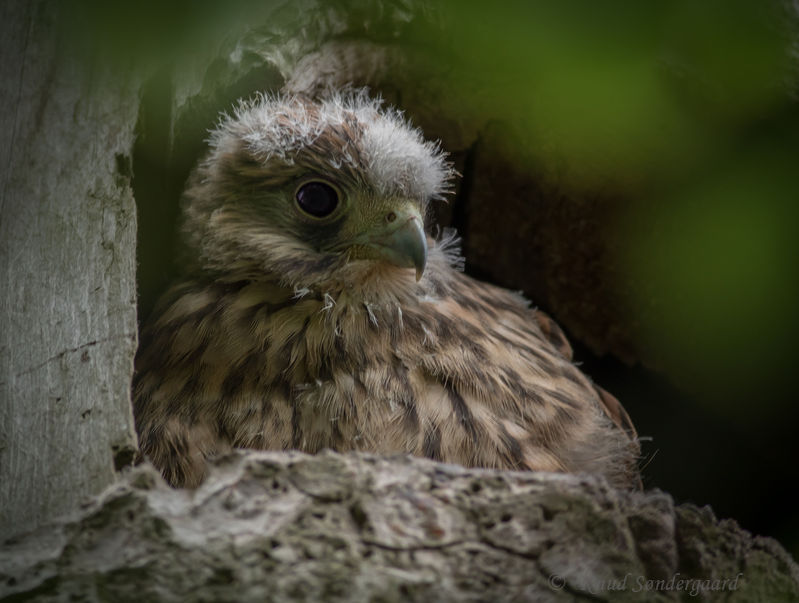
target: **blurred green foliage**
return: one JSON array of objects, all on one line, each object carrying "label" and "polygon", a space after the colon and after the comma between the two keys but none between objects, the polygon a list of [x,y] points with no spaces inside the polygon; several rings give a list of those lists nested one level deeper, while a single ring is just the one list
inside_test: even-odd
[{"label": "blurred green foliage", "polygon": [[789,94],[795,66],[791,64],[792,18],[781,4],[749,0],[677,0],[655,3],[565,1],[504,3],[445,2],[441,12],[448,38],[431,43],[433,30],[419,31],[416,42],[432,45],[431,55],[449,63],[453,93],[467,114],[499,116],[516,127],[529,149],[517,149],[517,156],[530,156],[575,196],[597,192],[622,199],[627,210],[616,230],[622,289],[634,291],[627,301],[630,320],[641,324],[642,349],[681,383],[740,419],[751,420],[753,395],[763,419],[792,401],[792,365],[799,334],[794,309],[799,303],[795,238],[799,215],[799,122],[796,103]]},{"label": "blurred green foliage", "polygon": [[[700,3],[687,0],[656,3],[592,2],[569,0],[561,2],[502,2],[487,8],[483,2],[447,2],[444,17],[450,38],[441,49],[459,78],[476,81],[492,95],[487,99],[464,96],[459,99],[466,107],[475,100],[474,110],[506,116],[532,136],[545,153],[563,157],[568,165],[573,186],[593,186],[613,178],[634,184],[678,177],[696,168],[698,162],[728,146],[736,130],[780,102],[787,65],[786,38],[774,6],[760,2],[706,0]],[[419,37],[432,38],[432,30]]]},{"label": "blurred green foliage", "polygon": [[[641,285],[636,291],[633,312],[646,317],[648,342],[663,358],[663,362],[682,383],[704,394],[702,399],[720,405],[729,415],[745,421],[772,420],[783,405],[793,405],[793,375],[798,333],[795,311],[799,298],[797,294],[796,227],[799,222],[797,205],[796,148],[788,148],[775,135],[733,150],[695,178],[673,184],[664,194],[645,198],[632,210],[636,215],[624,231],[627,268]],[[799,140],[795,131],[782,131],[785,136]]]},{"label": "blurred green foliage", "polygon": [[170,2],[158,2],[154,0],[141,0],[137,2],[111,2],[100,0],[65,0],[63,13],[74,41],[93,54],[99,49],[109,61],[134,61],[140,65],[156,64],[171,64],[185,54],[189,54],[217,42],[219,35],[233,25],[246,23],[248,18],[256,20],[264,14],[272,3],[235,0],[225,3],[212,0],[174,0]]}]

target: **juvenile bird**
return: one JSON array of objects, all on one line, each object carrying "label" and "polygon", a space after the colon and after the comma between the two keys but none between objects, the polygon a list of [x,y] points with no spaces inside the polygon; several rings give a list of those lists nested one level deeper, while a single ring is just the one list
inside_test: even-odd
[{"label": "juvenile bird", "polygon": [[360,91],[328,94],[316,100],[295,96],[263,96],[241,103],[233,115],[224,117],[210,137],[210,152],[191,175],[183,199],[183,235],[193,261],[185,280],[166,293],[142,336],[133,387],[134,411],[141,450],[174,486],[197,486],[205,475],[206,459],[233,448],[363,451],[411,454],[476,467],[604,474],[616,487],[636,487],[638,447],[634,429],[622,406],[572,365],[570,348],[558,327],[519,295],[464,275],[456,239],[451,232],[437,240],[425,234],[424,219],[429,201],[446,196],[455,173],[438,145],[427,141],[396,111]]}]

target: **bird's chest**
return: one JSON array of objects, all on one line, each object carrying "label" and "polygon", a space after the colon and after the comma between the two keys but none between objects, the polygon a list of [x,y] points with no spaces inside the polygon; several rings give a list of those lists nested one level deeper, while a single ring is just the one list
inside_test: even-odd
[{"label": "bird's chest", "polygon": [[[413,389],[416,369],[409,357],[407,341],[403,341],[402,310],[395,308],[333,306],[305,302],[259,317],[258,321],[234,320],[220,331],[220,349],[227,348],[225,365],[234,367],[233,374],[221,384],[226,400],[222,421],[228,420],[234,445],[270,448],[288,446],[312,452],[327,447],[342,450],[374,446],[374,434],[391,432],[391,426],[399,423],[415,396]],[[402,450],[401,446],[389,445],[387,450]]]}]

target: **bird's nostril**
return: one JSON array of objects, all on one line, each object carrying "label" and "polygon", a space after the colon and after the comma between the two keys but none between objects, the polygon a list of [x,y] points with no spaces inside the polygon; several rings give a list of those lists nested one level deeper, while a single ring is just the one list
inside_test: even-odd
[{"label": "bird's nostril", "polygon": [[395,221],[397,217],[395,213],[394,212],[390,212],[386,217],[387,222],[389,222],[390,223]]}]

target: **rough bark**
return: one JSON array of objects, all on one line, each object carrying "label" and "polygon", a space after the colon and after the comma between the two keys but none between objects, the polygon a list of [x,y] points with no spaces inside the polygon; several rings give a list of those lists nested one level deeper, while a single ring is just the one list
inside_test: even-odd
[{"label": "rough bark", "polygon": [[135,301],[135,210],[130,184],[130,156],[137,113],[136,93],[129,82],[99,65],[87,66],[66,50],[56,2],[5,2],[0,10],[0,39],[2,43],[0,114],[0,283],[0,517],[0,536],[37,526],[52,516],[74,509],[85,496],[98,493],[116,478],[115,465],[130,459],[135,443],[130,410],[129,383],[136,342]]},{"label": "rough bark", "polygon": [[[429,138],[441,138],[465,177],[455,203],[439,208],[438,221],[461,227],[471,271],[529,294],[547,306],[592,348],[639,360],[630,323],[622,317],[608,252],[612,203],[567,197],[544,187],[548,176],[521,171],[502,152],[508,129],[495,114],[475,121],[458,114],[458,97],[487,91],[449,88],[428,57],[402,39],[416,20],[428,17],[413,0],[351,3],[305,0],[269,4],[257,17],[192,49],[192,62],[165,66],[144,86],[125,68],[95,59],[86,64],[65,50],[56,2],[5,2],[0,9],[3,51],[0,126],[0,252],[3,288],[0,305],[0,595],[5,600],[328,600],[606,600],[669,600],[691,597],[684,589],[636,592],[640,578],[736,579],[738,589],[703,594],[709,600],[786,600],[799,597],[797,566],[773,540],[753,537],[702,508],[674,506],[668,494],[622,494],[591,478],[465,470],[418,460],[385,460],[363,455],[236,454],[221,463],[205,486],[195,493],[170,490],[148,467],[140,467],[78,512],[79,501],[111,484],[133,445],[128,391],[136,338],[135,321],[133,167],[138,211],[148,219],[139,236],[148,246],[156,230],[171,239],[180,189],[218,112],[255,91],[312,90],[321,83],[368,85],[408,112]],[[163,247],[140,257],[146,273],[140,285],[152,297],[165,282]]]},{"label": "rough bark", "polygon": [[633,493],[615,491],[598,478],[567,475],[473,470],[407,457],[388,459],[363,454],[238,452],[218,461],[204,485],[194,492],[169,489],[150,466],[139,467],[77,514],[10,543],[0,553],[0,595],[3,601],[119,601],[548,601],[603,600],[658,601],[685,600],[740,601],[787,601],[799,598],[799,568],[773,539],[752,537],[731,521],[718,521],[709,509],[675,505],[663,492]]}]

